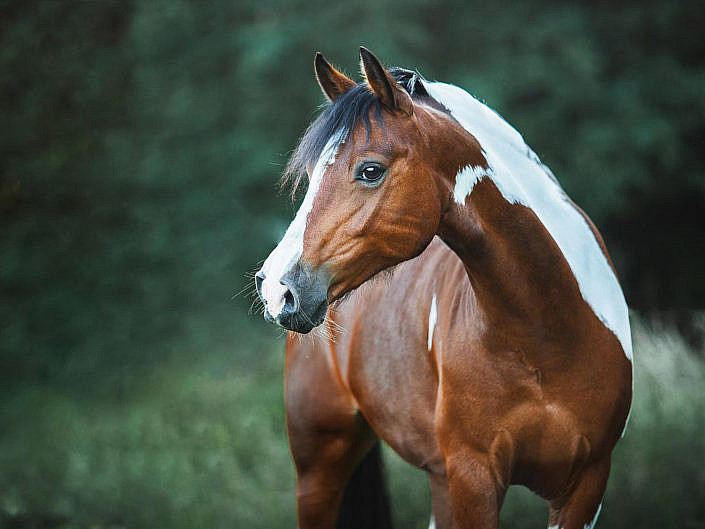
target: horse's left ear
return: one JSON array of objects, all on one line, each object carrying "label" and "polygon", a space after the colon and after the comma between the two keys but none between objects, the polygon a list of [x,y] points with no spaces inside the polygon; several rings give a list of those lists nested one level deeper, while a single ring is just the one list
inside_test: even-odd
[{"label": "horse's left ear", "polygon": [[377,57],[365,47],[361,46],[360,49],[361,67],[367,82],[371,89],[386,108],[393,112],[401,112],[409,116],[413,115],[413,103],[410,96],[385,69]]}]

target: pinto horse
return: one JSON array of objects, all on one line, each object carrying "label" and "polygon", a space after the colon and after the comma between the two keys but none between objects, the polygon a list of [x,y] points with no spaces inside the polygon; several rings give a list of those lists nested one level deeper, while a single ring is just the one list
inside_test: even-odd
[{"label": "pinto horse", "polygon": [[[314,61],[317,80],[331,104],[305,132],[286,170],[296,183],[308,174],[309,180],[304,200],[284,236],[254,278],[267,320],[288,329],[286,352],[286,398],[288,435],[297,473],[298,520],[300,529],[341,527],[350,513],[369,518],[355,522],[362,528],[388,523],[388,508],[370,503],[378,493],[379,438],[408,462],[428,472],[432,498],[431,525],[440,528],[496,528],[506,489],[515,483],[526,486],[548,502],[550,528],[576,529],[593,528],[609,475],[611,453],[626,424],[632,393],[631,339],[626,302],[602,238],[588,217],[568,198],[549,169],[526,144],[519,133],[493,111],[457,86],[427,81],[408,69],[386,69],[370,51],[360,48],[364,82],[357,84],[317,54]],[[318,326],[328,331],[324,337],[300,337]]]}]

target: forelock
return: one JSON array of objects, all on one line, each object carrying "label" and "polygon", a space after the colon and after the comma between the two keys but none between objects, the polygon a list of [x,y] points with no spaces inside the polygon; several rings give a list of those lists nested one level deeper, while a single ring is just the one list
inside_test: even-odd
[{"label": "forelock", "polygon": [[[307,169],[315,164],[329,140],[335,135],[341,144],[346,141],[359,122],[363,123],[369,136],[371,129],[371,117],[383,128],[384,122],[381,103],[364,81],[347,91],[330,104],[308,127],[291,155],[281,181],[282,188],[290,183],[293,197],[302,181],[307,176]],[[423,79],[416,72],[396,67],[389,69],[390,73],[411,96],[429,96],[419,79]]]}]

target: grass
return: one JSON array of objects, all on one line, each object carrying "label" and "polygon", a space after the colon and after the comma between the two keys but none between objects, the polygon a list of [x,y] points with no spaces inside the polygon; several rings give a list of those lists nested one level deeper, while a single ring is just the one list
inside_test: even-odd
[{"label": "grass", "polygon": [[[294,476],[286,439],[282,387],[283,356],[280,342],[262,353],[256,372],[232,365],[226,369],[203,369],[198,366],[168,365],[152,370],[119,399],[93,398],[89,391],[60,389],[45,385],[25,386],[5,399],[0,406],[0,524],[16,527],[107,528],[167,527],[171,528],[230,527],[270,528],[295,527]],[[598,527],[705,528],[705,365],[702,352],[692,350],[673,330],[646,325],[637,320],[634,324],[636,370],[634,407],[627,433],[615,451],[612,474]],[[386,459],[397,527],[426,528],[431,505],[425,476],[387,450]],[[544,527],[547,515],[544,503],[519,488],[510,490],[502,515],[503,526],[517,529]]]}]

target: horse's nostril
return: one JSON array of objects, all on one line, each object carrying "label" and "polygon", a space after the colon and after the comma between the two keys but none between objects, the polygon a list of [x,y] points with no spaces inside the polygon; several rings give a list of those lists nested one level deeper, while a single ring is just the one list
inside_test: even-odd
[{"label": "horse's nostril", "polygon": [[287,290],[284,296],[285,303],[284,304],[283,312],[290,313],[294,313],[298,309],[297,305],[296,300],[291,290],[292,289],[287,289]]}]

